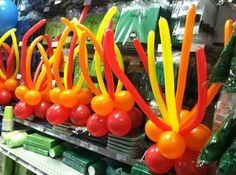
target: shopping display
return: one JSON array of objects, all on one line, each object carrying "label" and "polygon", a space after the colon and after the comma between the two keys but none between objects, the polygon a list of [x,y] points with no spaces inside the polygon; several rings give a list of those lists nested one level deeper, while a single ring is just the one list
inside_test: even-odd
[{"label": "shopping display", "polygon": [[[35,173],[58,174],[58,170],[52,170],[57,164],[68,170],[64,175],[76,173],[81,174],[174,174],[181,175],[185,174],[206,175],[212,170],[216,174],[235,174],[235,169],[235,119],[235,46],[236,40],[234,19],[224,21],[223,41],[216,48],[213,38],[214,25],[212,20],[220,20],[216,17],[217,9],[215,3],[196,0],[183,2],[177,1],[172,2],[160,0],[90,2],[84,1],[61,1],[51,0],[41,1],[23,0],[18,2],[5,0],[0,3],[0,16],[7,15],[0,23],[2,27],[0,31],[0,108],[3,113],[0,152],[6,155]],[[32,173],[15,164],[18,169],[13,172],[16,174],[21,171],[27,174]],[[43,162],[54,161],[54,163],[42,166],[38,164],[40,157]],[[209,7],[209,16],[206,14]]]}]

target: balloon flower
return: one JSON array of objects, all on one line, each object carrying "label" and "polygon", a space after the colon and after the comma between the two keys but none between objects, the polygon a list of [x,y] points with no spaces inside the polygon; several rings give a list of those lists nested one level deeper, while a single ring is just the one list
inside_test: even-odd
[{"label": "balloon flower", "polygon": [[[107,28],[111,28],[112,26],[111,17],[116,13],[117,9],[116,7],[112,7],[107,13],[104,17],[98,29],[96,38],[91,31],[84,26],[80,24],[75,22],[71,22],[65,19],[61,19],[70,29],[77,33],[78,37],[80,34],[79,57],[79,61],[82,74],[87,83],[91,90],[95,95],[91,101],[91,108],[95,113],[88,118],[87,123],[87,128],[89,132],[92,136],[99,137],[106,135],[109,131],[113,134],[117,136],[123,136],[129,133],[130,129],[139,127],[142,123],[143,118],[140,110],[134,107],[134,100],[130,93],[126,90],[122,90],[122,84],[119,80],[118,82],[116,90],[114,90],[114,82],[110,68],[105,58],[107,52],[102,42],[103,38],[103,35]],[[95,86],[89,75],[87,67],[87,57],[86,38],[89,38],[93,44],[95,48],[95,54],[94,58],[96,67],[96,73],[98,82],[100,89]],[[123,60],[119,49],[117,45],[115,45],[115,52],[120,66],[122,70],[124,69]],[[101,67],[101,61],[103,62],[106,82],[107,88],[106,87],[103,78]]]},{"label": "balloon flower", "polygon": [[150,120],[146,123],[145,130],[146,133],[149,138],[156,143],[147,150],[145,158],[146,163],[151,172],[160,174],[168,172],[174,165],[178,174],[182,174],[183,166],[188,166],[192,167],[192,171],[189,167],[188,174],[195,172],[194,174],[205,174],[206,171],[196,167],[196,155],[204,146],[211,134],[211,130],[204,125],[200,124],[205,115],[206,107],[210,104],[220,87],[218,84],[212,84],[208,90],[207,87],[207,66],[203,47],[196,49],[197,76],[198,88],[198,98],[197,103],[191,111],[181,109],[185,86],[187,70],[192,38],[192,33],[194,25],[196,9],[195,6],[191,6],[188,12],[182,48],[179,75],[176,96],[175,95],[174,75],[173,71],[172,52],[169,28],[166,19],[162,18],[159,19],[159,28],[162,47],[163,61],[165,81],[165,99],[159,86],[156,75],[154,50],[155,33],[151,30],[148,36],[148,43],[147,56],[138,40],[136,38],[133,42],[148,74],[149,74],[152,90],[156,101],[159,106],[162,117],[156,116],[145,102],[134,86],[121,69],[117,62],[114,46],[114,35],[113,31],[107,31],[104,38],[105,48],[105,59],[108,58],[107,61],[115,75],[119,78],[139,106]]},{"label": "balloon flower", "polygon": [[[32,27],[24,36],[22,41],[21,56],[21,72],[24,84],[19,86],[15,90],[15,95],[20,101],[15,105],[14,110],[16,117],[23,119],[30,117],[34,113],[38,118],[45,119],[47,109],[51,106],[50,102],[47,95],[50,89],[51,89],[53,76],[51,70],[52,60],[47,59],[49,54],[49,57],[53,53],[51,45],[51,41],[48,35],[41,35],[34,39],[27,49],[27,45],[29,37],[47,22],[43,19]],[[34,80],[32,79],[31,64],[32,57],[35,47],[37,47],[41,55],[42,60],[37,69],[35,73]],[[46,74],[44,81],[42,81],[42,78],[38,77],[39,71],[41,71],[42,65],[44,66],[41,73],[46,72],[47,76]],[[40,42],[44,39],[46,39],[48,46],[47,50],[45,50]]]},{"label": "balloon flower", "polygon": [[[16,29],[11,29],[5,33],[0,39],[0,52],[1,50],[0,57],[0,105],[6,105],[10,103],[14,96],[14,92],[19,83],[16,79],[17,75],[19,71],[19,54],[17,42],[15,34]],[[11,47],[7,44],[3,42],[9,37],[11,37],[12,41],[12,45]],[[6,61],[6,65],[5,67],[4,61],[4,57]]]},{"label": "balloon flower", "polygon": [[[78,82],[74,85],[72,84],[73,62],[78,54],[80,45],[76,46],[76,44],[80,37],[81,33],[75,30],[72,24],[78,21],[75,18],[72,23],[64,18],[60,19],[66,26],[60,38],[56,49],[51,59],[54,58],[53,72],[57,87],[50,90],[49,95],[50,100],[54,103],[47,111],[46,115],[47,119],[50,123],[55,125],[64,123],[66,121],[70,118],[72,123],[78,126],[85,126],[88,119],[91,114],[91,110],[88,106],[93,96],[92,92],[87,88],[83,88],[84,80],[82,73],[80,74]],[[61,55],[63,55],[63,47],[67,37],[73,31],[73,36],[71,46],[70,44],[69,54],[64,67],[64,76],[62,82],[60,75],[60,65]],[[84,8],[79,20],[78,23],[82,23],[90,7],[88,6]],[[67,57],[65,55],[62,60],[63,60]],[[87,66],[87,59],[85,63]]]}]

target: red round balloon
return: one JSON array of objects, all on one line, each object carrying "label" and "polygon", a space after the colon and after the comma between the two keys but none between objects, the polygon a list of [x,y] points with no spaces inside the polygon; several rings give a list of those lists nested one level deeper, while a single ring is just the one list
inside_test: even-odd
[{"label": "red round balloon", "polygon": [[126,136],[124,135],[128,134],[132,127],[132,125],[130,117],[127,113],[128,112],[123,112],[118,110],[114,110],[108,117],[107,121],[107,125],[109,130],[113,135],[118,136]]},{"label": "red round balloon", "polygon": [[21,101],[17,103],[14,107],[14,113],[17,118],[23,119],[30,118],[28,117],[32,116],[33,112],[33,109],[35,109],[31,106],[30,106],[23,101]]},{"label": "red round balloon", "polygon": [[53,104],[45,101],[41,101],[39,104],[34,107],[34,112],[35,116],[41,119],[46,119],[46,115],[48,108]]},{"label": "red round balloon", "polygon": [[10,92],[6,90],[1,90],[0,93],[0,105],[5,105],[10,103],[12,99],[12,95],[11,92]]},{"label": "red round balloon", "polygon": [[78,126],[86,126],[87,122],[87,121],[89,118],[91,114],[91,112],[90,108],[85,105],[80,104],[80,105],[77,106],[71,109],[70,115],[70,119],[72,122],[74,124]]},{"label": "red round balloon", "polygon": [[206,166],[202,167],[197,167],[196,164],[197,160],[198,152],[192,151],[188,149],[186,149],[185,153],[179,158],[175,160],[175,170],[177,175],[188,175],[186,174],[193,175],[206,175],[207,173],[207,168]]},{"label": "red round balloon", "polygon": [[101,137],[107,135],[109,131],[108,132],[107,121],[107,116],[99,116],[99,115],[95,113],[96,114],[91,115],[88,120],[87,123],[87,129],[90,134],[95,137]]},{"label": "red round balloon", "polygon": [[160,152],[157,146],[157,144],[154,144],[148,148],[145,155],[145,162],[147,166],[150,171],[150,172],[158,174],[163,174],[168,172],[174,165],[174,161],[170,159],[165,158]]},{"label": "red round balloon", "polygon": [[134,107],[129,111],[127,112],[130,117],[132,124],[132,129],[136,129],[136,128],[140,127],[143,122],[143,115],[142,113],[138,108]]},{"label": "red round balloon", "polygon": [[63,105],[57,104],[56,104],[52,105],[52,106],[48,108],[46,115],[47,120],[52,124],[55,125],[61,124],[65,122],[67,119],[68,121],[69,115],[69,109],[62,106]]}]

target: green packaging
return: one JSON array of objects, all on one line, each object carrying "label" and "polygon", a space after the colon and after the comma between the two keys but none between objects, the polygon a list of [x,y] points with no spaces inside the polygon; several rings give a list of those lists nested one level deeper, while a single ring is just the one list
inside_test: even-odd
[{"label": "green packaging", "polygon": [[13,173],[13,160],[8,157],[5,155],[1,153],[0,154],[0,175],[12,175]]},{"label": "green packaging", "polygon": [[223,124],[219,131],[216,131],[213,135],[209,140],[204,149],[200,151],[198,158],[198,165],[200,166],[211,163],[221,158],[221,157],[225,151],[229,146],[234,138],[236,131],[236,110],[232,110],[226,117],[226,119]]},{"label": "green packaging", "polygon": [[56,139],[52,138],[42,135],[41,135],[37,133],[35,133],[27,135],[27,139],[25,140],[32,142],[42,145],[43,145],[47,148],[49,149],[58,144],[59,141]]},{"label": "green packaging", "polygon": [[49,150],[49,156],[53,158],[56,157],[61,156],[63,154],[64,146],[60,144],[58,145],[57,145],[53,147]]},{"label": "green packaging", "polygon": [[29,146],[24,144],[24,149],[25,149],[32,152],[45,156],[49,156],[49,151],[44,150],[36,147]]}]

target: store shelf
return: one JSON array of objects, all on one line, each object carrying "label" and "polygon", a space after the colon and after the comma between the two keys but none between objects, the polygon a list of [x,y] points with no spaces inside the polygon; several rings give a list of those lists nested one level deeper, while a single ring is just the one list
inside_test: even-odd
[{"label": "store shelf", "polygon": [[66,165],[59,159],[54,159],[37,154],[23,149],[22,147],[12,149],[7,147],[6,145],[0,144],[0,152],[1,152],[15,161],[34,173],[38,175],[82,175],[81,173],[73,169]]},{"label": "store shelf", "polygon": [[80,139],[70,135],[58,133],[51,129],[46,127],[43,125],[36,123],[32,121],[26,120],[22,120],[15,118],[15,120],[16,122],[24,125],[38,131],[54,137],[60,139],[78,146],[89,150],[103,155],[127,164],[132,165],[137,164],[135,163],[141,162],[141,159],[132,159],[128,157],[121,153],[111,151],[106,149],[105,147],[99,146],[91,142]]}]

